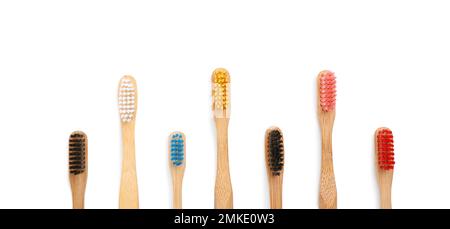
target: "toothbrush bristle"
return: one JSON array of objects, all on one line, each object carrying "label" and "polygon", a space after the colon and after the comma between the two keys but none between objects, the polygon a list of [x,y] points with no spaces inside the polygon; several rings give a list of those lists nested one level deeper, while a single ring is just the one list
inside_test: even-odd
[{"label": "toothbrush bristle", "polygon": [[212,79],[212,83],[213,91],[212,89],[213,105],[213,110],[222,111],[226,111],[229,109],[230,97],[229,88],[230,78],[229,74],[227,70],[222,68],[218,68],[213,72]]},{"label": "toothbrush bristle", "polygon": [[320,73],[319,79],[320,101],[320,105],[323,111],[326,112],[332,111],[335,109],[336,103],[336,78],[333,72],[329,71],[324,71]]},{"label": "toothbrush bristle", "polygon": [[129,122],[133,120],[134,120],[135,116],[136,108],[136,87],[134,79],[130,76],[124,76],[120,81],[118,102],[119,104],[119,109],[120,117],[122,122]]},{"label": "toothbrush bristle", "polygon": [[377,130],[377,134],[376,138],[377,142],[377,153],[378,165],[380,169],[385,170],[393,170],[394,168],[395,161],[394,160],[394,144],[393,135],[391,130],[387,128],[381,128]]},{"label": "toothbrush bristle", "polygon": [[87,139],[86,135],[82,132],[78,131],[71,133],[69,140],[69,173],[73,175],[77,175],[82,173],[85,172],[86,166],[86,159]]},{"label": "toothbrush bristle", "polygon": [[266,148],[268,152],[266,152],[267,154],[268,165],[271,171],[273,176],[279,176],[281,173],[283,169],[284,163],[284,151],[283,136],[280,130],[278,129],[272,129],[268,134],[266,140],[266,144],[267,144]]},{"label": "toothbrush bristle", "polygon": [[175,132],[177,133],[172,133],[170,139],[170,158],[172,165],[176,167],[181,166],[184,164],[184,158],[185,144],[183,136],[183,134],[181,133]]}]

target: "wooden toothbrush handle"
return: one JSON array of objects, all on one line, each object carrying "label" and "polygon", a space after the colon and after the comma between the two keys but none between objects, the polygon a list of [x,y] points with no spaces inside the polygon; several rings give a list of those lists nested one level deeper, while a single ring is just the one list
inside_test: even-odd
[{"label": "wooden toothbrush handle", "polygon": [[328,125],[322,125],[322,159],[321,172],[320,185],[319,204],[319,208],[324,209],[337,209],[337,193],[333,166],[332,151],[332,126]]},{"label": "wooden toothbrush handle", "polygon": [[134,121],[128,123],[122,124],[122,136],[123,154],[122,171],[120,189],[119,208],[124,209],[135,209],[139,208],[136,168],[135,152]]},{"label": "wooden toothbrush handle", "polygon": [[173,185],[173,208],[176,209],[182,209],[182,186],[181,182],[175,182]]},{"label": "wooden toothbrush handle", "polygon": [[76,175],[71,175],[70,178],[71,187],[72,191],[72,197],[73,209],[84,209],[85,190],[87,177],[86,173],[82,174]]},{"label": "wooden toothbrush handle", "polygon": [[391,196],[392,184],[393,176],[393,172],[392,170],[388,171],[379,170],[378,175],[380,191],[380,196],[381,208],[384,209],[391,209],[392,207]]},{"label": "wooden toothbrush handle", "polygon": [[79,193],[72,193],[72,197],[73,209],[84,209],[84,192],[83,194]]},{"label": "wooden toothbrush handle", "polygon": [[389,187],[384,187],[380,190],[381,208],[384,209],[392,209],[391,198],[391,188]]},{"label": "wooden toothbrush handle", "polygon": [[215,209],[233,209],[233,197],[231,181],[229,169],[228,152],[228,124],[229,120],[225,118],[217,118],[215,119],[217,134],[217,168],[215,188]]},{"label": "wooden toothbrush handle", "polygon": [[283,179],[282,175],[280,176],[275,176],[271,178],[270,185],[270,203],[271,209],[282,209],[282,185]]}]

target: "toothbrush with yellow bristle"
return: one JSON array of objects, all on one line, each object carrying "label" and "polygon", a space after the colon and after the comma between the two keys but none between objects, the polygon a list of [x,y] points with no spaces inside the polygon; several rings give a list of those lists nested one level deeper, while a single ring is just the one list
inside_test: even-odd
[{"label": "toothbrush with yellow bristle", "polygon": [[135,151],[135,125],[137,105],[137,88],[135,79],[131,76],[125,76],[120,80],[118,94],[119,111],[121,123],[122,135],[123,158],[122,161],[122,170],[119,201],[119,208],[130,209],[134,209],[139,208],[136,168]]},{"label": "toothbrush with yellow bristle", "polygon": [[320,72],[317,78],[318,88],[318,111],[319,123],[321,131],[322,147],[321,176],[320,180],[319,203],[319,208],[324,209],[337,209],[337,193],[333,166],[332,151],[332,134],[336,111],[335,112],[336,102],[336,78],[333,72],[325,70],[325,71]]},{"label": "toothbrush with yellow bristle", "polygon": [[212,96],[213,104],[212,106],[214,118],[216,126],[217,142],[217,168],[215,188],[215,209],[229,209],[233,208],[233,197],[231,181],[229,169],[228,150],[228,127],[230,115],[230,77],[228,71],[222,68],[214,69],[212,76]]}]

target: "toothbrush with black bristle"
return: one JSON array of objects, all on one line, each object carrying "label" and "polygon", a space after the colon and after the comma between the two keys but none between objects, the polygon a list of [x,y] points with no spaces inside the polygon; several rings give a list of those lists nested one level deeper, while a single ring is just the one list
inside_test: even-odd
[{"label": "toothbrush with black bristle", "polygon": [[73,209],[84,209],[85,190],[86,188],[88,168],[88,145],[87,138],[86,134],[80,131],[75,131],[71,133],[69,140],[69,160],[68,164],[69,172],[69,179],[72,191],[72,195]]},{"label": "toothbrush with black bristle", "polygon": [[282,209],[282,187],[283,183],[284,163],[284,150],[283,135],[281,131],[278,127],[272,127],[267,130],[265,136],[265,153],[266,165],[267,173],[269,181],[270,199],[270,205],[271,209]]},{"label": "toothbrush with black bristle", "polygon": [[186,162],[186,152],[185,137],[184,133],[180,132],[172,132],[169,137],[169,165],[171,172],[172,176],[173,188],[173,209],[182,209],[182,185],[184,174]]}]

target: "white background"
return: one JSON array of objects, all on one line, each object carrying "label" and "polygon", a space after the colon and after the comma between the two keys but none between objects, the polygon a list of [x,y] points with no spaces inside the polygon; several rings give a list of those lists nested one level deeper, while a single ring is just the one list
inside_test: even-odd
[{"label": "white background", "polygon": [[187,165],[184,183],[184,208],[213,208],[216,157],[214,128],[211,113],[210,82],[211,72],[217,67],[227,67],[232,77],[232,107],[229,142],[231,171],[235,208],[269,208],[268,192],[263,150],[264,131],[273,124],[284,130],[286,157],[284,188],[284,208],[317,208],[320,168],[320,138],[316,112],[316,76],[323,68],[336,72],[338,90],[337,113],[334,132],[334,160],[339,208],[378,208],[379,202],[374,166],[373,133],[377,127],[386,126],[394,131],[396,164],[393,188],[393,208],[450,208],[449,130],[450,126],[449,88],[450,18],[448,1],[303,1],[182,1],[45,1],[0,1],[0,95],[2,107],[0,114],[0,208],[71,208],[71,197],[67,171],[67,141],[72,130],[84,130],[89,136],[89,171],[86,195],[86,208],[117,208],[121,166],[120,126],[117,105],[117,86],[122,75],[131,74],[137,79],[139,93],[139,104],[137,118],[137,165],[141,208],[171,208],[171,184],[167,155],[167,137],[171,131],[180,130],[187,135]]}]

